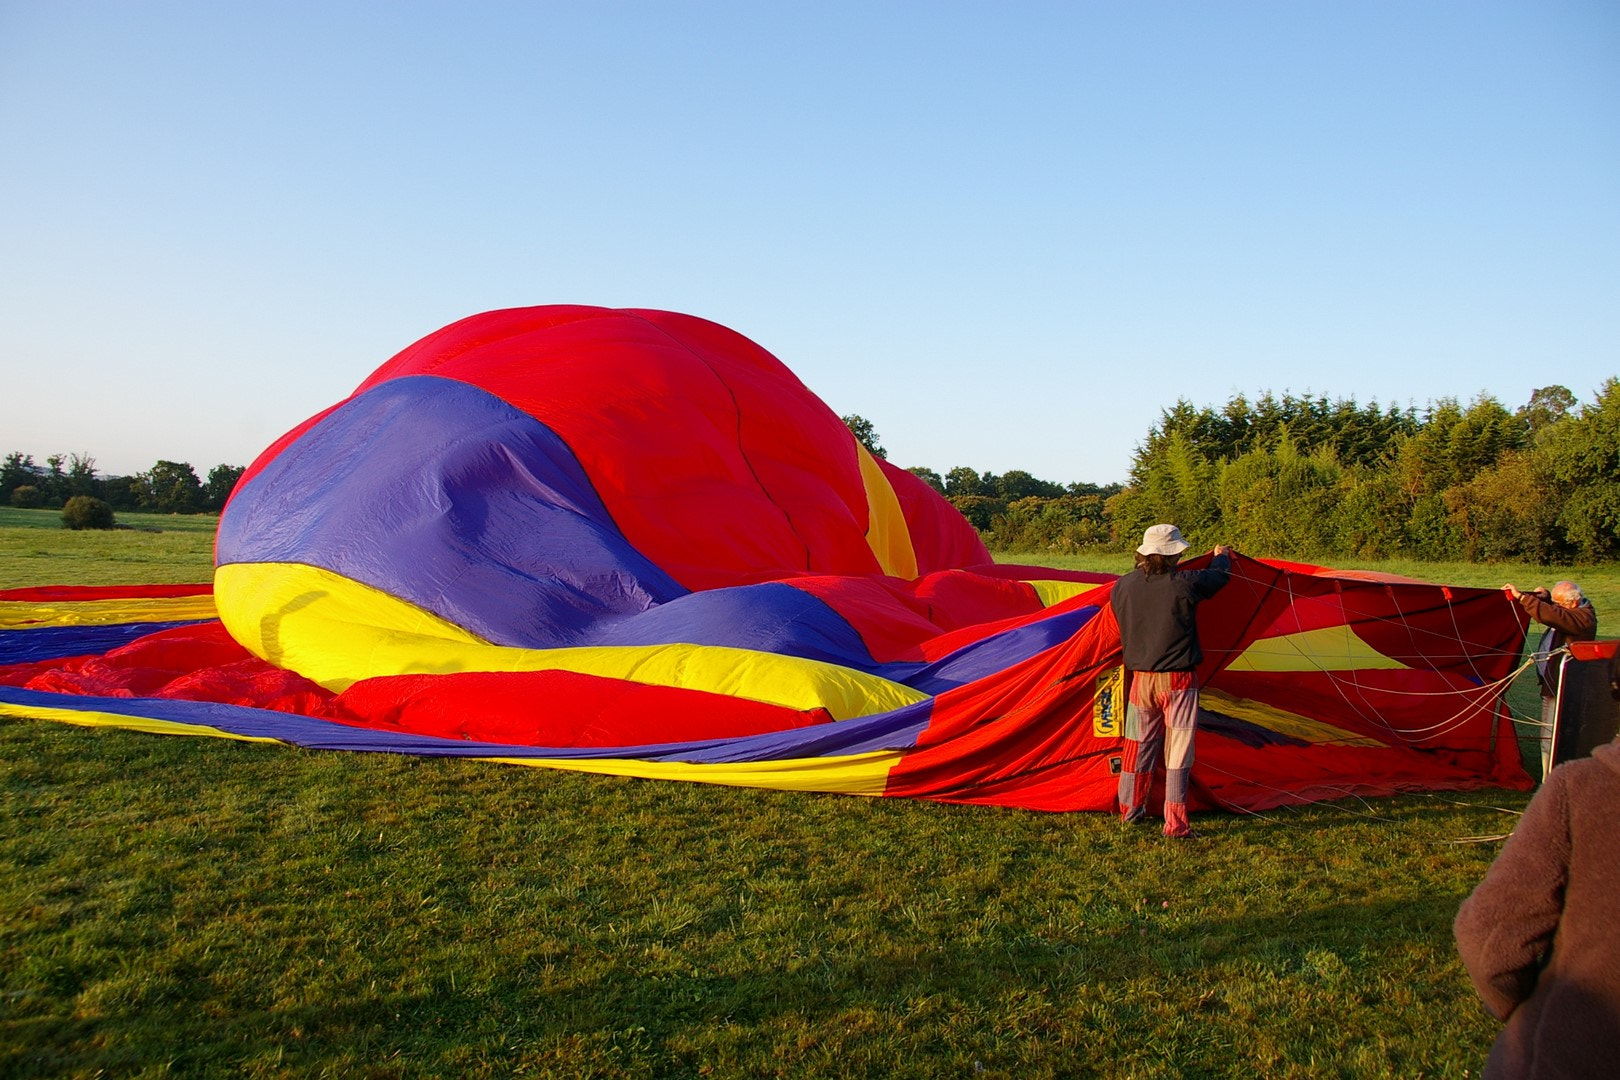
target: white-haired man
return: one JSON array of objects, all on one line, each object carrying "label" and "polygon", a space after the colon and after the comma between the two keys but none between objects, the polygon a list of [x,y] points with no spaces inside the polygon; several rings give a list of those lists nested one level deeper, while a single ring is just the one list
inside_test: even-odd
[{"label": "white-haired man", "polygon": [[1553,726],[1556,714],[1561,665],[1552,662],[1551,657],[1568,641],[1592,640],[1596,636],[1597,619],[1595,610],[1576,584],[1568,580],[1559,582],[1549,591],[1545,587],[1523,592],[1510,583],[1502,588],[1520,604],[1529,616],[1546,628],[1536,647],[1538,680],[1541,692],[1541,715],[1542,725],[1540,737],[1543,779],[1551,767]]}]

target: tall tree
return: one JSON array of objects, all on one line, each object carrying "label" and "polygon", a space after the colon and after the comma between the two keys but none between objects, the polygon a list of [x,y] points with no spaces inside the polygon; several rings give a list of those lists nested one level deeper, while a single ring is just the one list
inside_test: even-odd
[{"label": "tall tree", "polygon": [[923,481],[941,495],[946,494],[945,484],[944,480],[938,472],[930,467],[916,466],[906,470]]},{"label": "tall tree", "polygon": [[997,478],[997,494],[1003,499],[1009,501],[1031,497],[1055,498],[1064,494],[1063,488],[1057,484],[1041,480],[1026,471],[1020,470],[1010,470]]},{"label": "tall tree", "polygon": [[1620,378],[1607,378],[1594,402],[1580,409],[1578,414],[1552,427],[1546,444],[1553,474],[1568,490],[1557,519],[1581,556],[1588,559],[1609,559],[1620,555]]},{"label": "tall tree", "polygon": [[994,490],[985,481],[976,470],[965,466],[957,466],[947,472],[944,479],[945,494],[951,498],[973,496],[994,496]]},{"label": "tall tree", "polygon": [[1396,455],[1405,480],[1415,495],[1440,495],[1445,489],[1469,482],[1478,473],[1494,464],[1506,451],[1522,447],[1525,438],[1523,425],[1492,396],[1481,394],[1464,409],[1455,398],[1442,398],[1433,403],[1418,430],[1398,445]]},{"label": "tall tree", "polygon": [[1567,491],[1552,472],[1550,455],[1539,449],[1507,451],[1496,464],[1477,473],[1469,482],[1447,489],[1443,494],[1452,521],[1463,537],[1463,555],[1470,560],[1526,559],[1546,563],[1568,555],[1556,522]]},{"label": "tall tree", "polygon": [[1577,403],[1576,396],[1567,388],[1561,385],[1552,385],[1535,390],[1526,404],[1517,410],[1516,415],[1524,424],[1531,438],[1536,438],[1553,425],[1569,416]]},{"label": "tall tree", "polygon": [[12,492],[19,487],[39,487],[43,472],[33,461],[32,455],[11,451],[0,464],[0,504],[10,505]]},{"label": "tall tree", "polygon": [[887,452],[881,445],[880,438],[871,421],[857,414],[850,414],[840,418],[861,445],[865,447],[875,458],[887,459]]},{"label": "tall tree", "polygon": [[63,505],[68,495],[67,475],[63,465],[67,460],[64,454],[54,453],[46,457],[47,470],[42,480],[42,488],[45,496],[44,505],[58,507]]},{"label": "tall tree", "polygon": [[1253,449],[1225,466],[1219,473],[1220,523],[1222,538],[1249,552],[1283,558],[1316,557],[1332,553],[1337,545],[1334,515],[1345,479],[1333,448],[1326,444],[1307,454],[1301,453],[1286,431],[1275,450]]},{"label": "tall tree", "polygon": [[245,472],[245,467],[220,464],[214,467],[209,473],[203,488],[202,507],[215,513],[222,510],[235,486]]},{"label": "tall tree", "polygon": [[1153,453],[1139,454],[1132,470],[1132,485],[1107,502],[1117,539],[1122,542],[1157,522],[1174,522],[1197,543],[1212,542],[1219,520],[1217,489],[1220,463],[1208,460],[1185,431],[1178,428],[1168,436],[1161,436]]},{"label": "tall tree", "polygon": [[160,460],[151,469],[135,477],[135,486],[141,508],[155,512],[187,514],[197,512],[203,505],[203,488],[193,468],[189,463]]},{"label": "tall tree", "polygon": [[102,494],[102,483],[97,479],[95,459],[86,453],[72,453],[69,458],[69,465],[67,473],[67,490],[69,497],[81,495],[95,497]]}]

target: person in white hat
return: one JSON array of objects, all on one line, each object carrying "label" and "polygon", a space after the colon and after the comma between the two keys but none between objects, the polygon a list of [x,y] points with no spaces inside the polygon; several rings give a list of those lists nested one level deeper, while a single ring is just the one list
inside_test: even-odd
[{"label": "person in white hat", "polygon": [[1176,571],[1180,556],[1190,547],[1174,524],[1158,524],[1147,529],[1137,552],[1135,570],[1114,582],[1110,601],[1119,629],[1129,689],[1125,723],[1125,742],[1118,797],[1122,820],[1133,825],[1146,821],[1149,791],[1162,753],[1166,772],[1163,834],[1169,838],[1192,837],[1186,803],[1197,718],[1197,668],[1202,659],[1195,617],[1196,606],[1228,584],[1231,548],[1218,544],[1208,568],[1198,571]]}]

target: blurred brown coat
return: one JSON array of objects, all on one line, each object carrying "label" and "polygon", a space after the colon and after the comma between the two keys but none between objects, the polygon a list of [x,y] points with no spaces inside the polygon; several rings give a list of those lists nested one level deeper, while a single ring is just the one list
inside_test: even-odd
[{"label": "blurred brown coat", "polygon": [[1485,1008],[1506,1023],[1488,1056],[1484,1078],[1609,1077],[1620,1075],[1620,741],[1597,748],[1592,757],[1558,766],[1530,802],[1518,826],[1474,892],[1463,902],[1453,927],[1459,952]]}]

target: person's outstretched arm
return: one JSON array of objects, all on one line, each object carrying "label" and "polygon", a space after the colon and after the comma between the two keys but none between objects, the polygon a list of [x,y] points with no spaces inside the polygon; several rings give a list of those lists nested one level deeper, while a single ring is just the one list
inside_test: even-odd
[{"label": "person's outstretched arm", "polygon": [[1231,548],[1223,544],[1214,546],[1212,559],[1206,568],[1198,572],[1192,583],[1195,592],[1202,598],[1207,598],[1225,586],[1229,580],[1231,560],[1230,561]]}]

